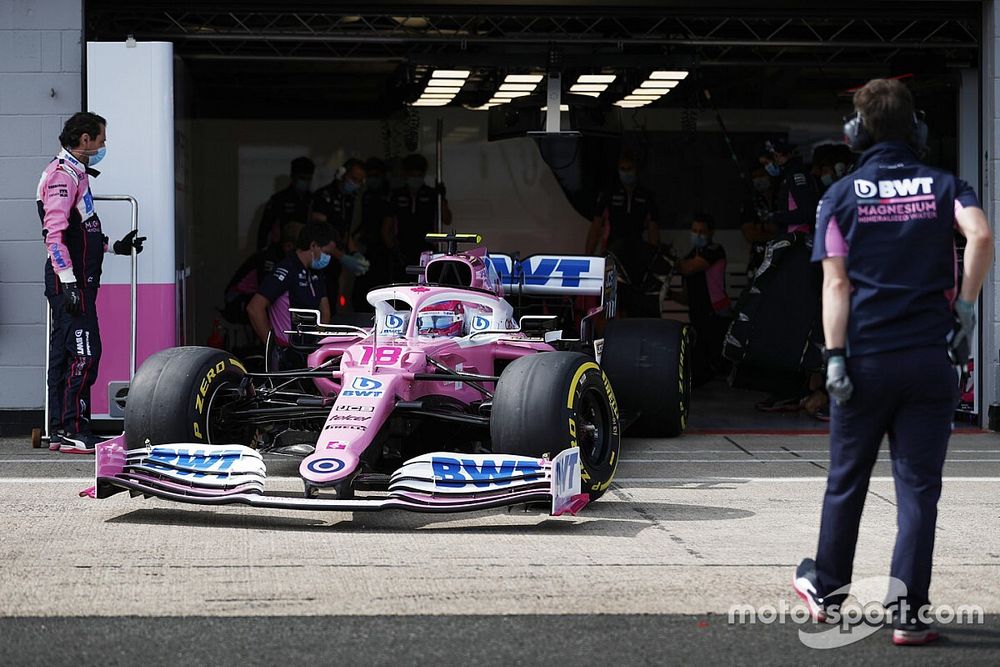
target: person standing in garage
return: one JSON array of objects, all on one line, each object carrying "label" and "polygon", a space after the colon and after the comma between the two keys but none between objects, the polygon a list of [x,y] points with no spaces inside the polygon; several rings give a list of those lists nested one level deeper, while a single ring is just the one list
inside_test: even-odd
[{"label": "person standing in garage", "polygon": [[618,186],[609,192],[599,194],[595,207],[594,214],[585,242],[585,254],[592,255],[597,251],[605,231],[607,231],[607,251],[613,253],[624,269],[631,284],[638,285],[642,279],[653,254],[652,249],[659,246],[660,240],[654,194],[638,183],[637,163],[629,152],[621,155],[618,161]]},{"label": "person standing in garage", "polygon": [[[852,99],[857,113],[845,123],[845,134],[855,150],[864,150],[853,173],[832,185],[818,206],[813,260],[823,264],[823,324],[827,357],[826,385],[832,401],[829,468],[816,559],[804,559],[795,573],[794,588],[821,621],[841,599],[851,579],[859,525],[871,474],[884,434],[888,433],[897,504],[897,533],[890,574],[906,589],[891,593],[895,644],[925,644],[939,636],[928,625],[929,590],[942,471],[958,398],[958,377],[953,364],[962,364],[976,325],[974,305],[994,257],[990,227],[971,186],[947,172],[923,165],[917,157],[925,145],[927,128],[915,113],[911,92],[898,80],[874,79],[857,91]],[[960,288],[956,294],[955,230],[967,237]]]},{"label": "person standing in garage", "polygon": [[271,196],[265,206],[259,227],[256,247],[258,251],[273,246],[280,246],[284,226],[291,222],[303,224],[307,221],[311,199],[311,187],[315,166],[312,160],[305,156],[296,158],[291,161],[290,175],[291,181],[287,187]]},{"label": "person standing in garage", "polygon": [[675,264],[675,269],[683,278],[691,324],[697,333],[692,365],[694,386],[698,386],[710,380],[716,372],[722,372],[722,346],[731,311],[731,302],[726,291],[726,274],[727,262],[725,249],[714,241],[714,218],[705,212],[694,215],[691,225],[692,250]]},{"label": "person standing in garage", "polygon": [[437,200],[440,193],[442,204],[441,215],[443,225],[451,225],[452,214],[445,196],[446,191],[443,182],[434,187],[428,186],[425,181],[429,161],[421,154],[410,154],[401,161],[406,184],[392,191],[389,200],[389,209],[382,225],[382,241],[393,257],[392,280],[407,282],[406,266],[418,264],[422,251],[436,249],[424,239],[426,234],[434,232],[437,216]]},{"label": "person standing in garage", "polygon": [[[102,349],[96,305],[104,254],[109,250],[108,237],[104,235],[89,186],[89,179],[100,174],[94,168],[106,155],[106,120],[95,113],[79,112],[65,122],[59,138],[62,149],[49,163],[43,172],[37,188],[36,203],[42,226],[42,236],[48,255],[45,265],[45,294],[51,308],[52,328],[49,334],[49,361],[48,378],[50,450],[68,453],[92,453],[101,439],[90,430],[91,389],[97,375]],[[109,248],[115,255],[127,255],[142,252],[144,238],[131,231]]]},{"label": "person standing in garage", "polygon": [[[326,287],[331,299],[331,307],[335,313],[340,306],[340,298],[343,294],[345,306],[351,295],[349,286],[345,284],[341,290],[341,276],[343,268],[352,275],[363,275],[367,270],[367,261],[351,243],[351,228],[354,223],[356,204],[361,201],[360,194],[364,186],[366,176],[363,163],[355,158],[350,158],[344,164],[333,181],[315,192],[312,198],[309,217],[310,221],[327,223],[331,225],[338,250],[337,255],[326,270]],[[357,207],[359,216],[362,209]]]},{"label": "person standing in garage", "polygon": [[783,231],[794,232],[810,232],[813,226],[819,188],[811,173],[806,169],[801,159],[794,154],[794,145],[780,139],[765,142],[766,153],[759,159],[769,175],[779,179],[774,202],[774,209],[767,220]]}]

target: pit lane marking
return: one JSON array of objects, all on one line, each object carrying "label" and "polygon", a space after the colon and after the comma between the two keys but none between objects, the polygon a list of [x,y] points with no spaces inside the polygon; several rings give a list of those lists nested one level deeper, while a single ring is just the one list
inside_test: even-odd
[{"label": "pit lane marking", "polygon": [[[825,483],[828,479],[824,476],[800,477],[756,477],[740,476],[736,477],[616,477],[614,483],[656,483],[689,484],[742,483],[756,482],[779,483],[807,483],[812,484]],[[93,484],[94,477],[0,477],[0,484]],[[951,477],[945,476],[942,482],[996,483],[1000,482],[1000,477]],[[268,477],[268,481],[301,481],[300,477]],[[871,477],[871,482],[894,482],[893,477]]]}]

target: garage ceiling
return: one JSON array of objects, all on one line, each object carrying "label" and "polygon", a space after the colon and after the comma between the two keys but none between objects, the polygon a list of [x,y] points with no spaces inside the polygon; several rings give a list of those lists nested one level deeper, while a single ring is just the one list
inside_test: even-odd
[{"label": "garage ceiling", "polygon": [[715,0],[605,3],[508,1],[475,6],[464,2],[386,3],[377,0],[353,7],[331,2],[137,2],[120,0],[86,0],[87,40],[172,40],[193,81],[196,116],[292,118],[387,116],[418,95],[429,71],[435,68],[467,68],[474,72],[455,103],[472,106],[484,103],[507,72],[540,71],[553,64],[563,70],[565,80],[578,73],[616,72],[620,90],[630,89],[653,69],[688,68],[695,74],[656,105],[691,106],[701,88],[710,87],[720,105],[756,108],[828,106],[837,95],[873,76],[917,73],[915,85],[949,86],[956,68],[978,66],[981,4],[974,2],[841,2],[835,7],[800,7],[817,3],[777,2],[740,3]]}]

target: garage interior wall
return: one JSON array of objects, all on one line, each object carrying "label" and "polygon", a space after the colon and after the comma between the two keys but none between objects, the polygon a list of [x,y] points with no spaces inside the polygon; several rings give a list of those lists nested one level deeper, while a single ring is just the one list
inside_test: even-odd
[{"label": "garage interior wall", "polygon": [[78,0],[0,0],[0,136],[4,137],[0,153],[0,325],[0,409],[40,408],[44,403],[45,305],[42,280],[45,255],[34,196],[40,174],[48,161],[59,149],[57,138],[65,118],[80,109],[82,90],[82,3]]},{"label": "garage interior wall", "polygon": [[[194,225],[190,239],[191,281],[199,286],[189,294],[189,330],[193,328],[195,343],[204,343],[211,330],[227,281],[241,262],[253,252],[262,207],[273,192],[287,186],[290,160],[306,154],[318,165],[312,188],[316,189],[330,182],[339,166],[349,157],[383,157],[385,152],[381,121],[251,121],[197,120],[192,123],[192,161]],[[548,166],[542,161],[533,140],[524,138],[486,143],[486,114],[451,109],[422,117],[417,151],[429,158],[428,184],[434,183],[435,121],[439,114],[444,120],[444,179],[457,230],[483,234],[490,248],[536,252],[581,252],[587,223],[570,205]]]},{"label": "garage interior wall", "polygon": [[[270,194],[288,185],[289,161],[300,155],[308,155],[317,165],[313,189],[329,183],[338,167],[348,158],[388,157],[382,121],[269,121],[212,119],[192,121],[191,160],[193,225],[190,236],[191,290],[188,297],[188,327],[194,343],[204,343],[211,332],[227,281],[241,262],[252,253],[262,209]],[[458,109],[445,109],[422,113],[417,151],[427,156],[430,165],[427,182],[434,183],[435,123],[440,116],[444,124],[444,180],[457,231],[482,233],[489,249],[525,255],[538,252],[581,253],[589,221],[572,207],[533,139],[519,138],[487,142],[487,113]],[[839,140],[838,117],[832,112],[798,109],[774,110],[724,110],[730,132],[782,133],[804,146],[819,142]],[[726,248],[732,271],[746,265],[749,247],[737,229],[719,229],[717,240]],[[682,254],[689,248],[688,220],[666,213],[660,221],[662,240],[672,242]],[[651,132],[680,131],[680,110],[645,110],[642,129]],[[667,175],[650,169],[642,184],[670,198],[675,185]],[[718,134],[715,117],[702,113],[696,131]],[[405,148],[389,147],[399,158],[406,154]],[[722,168],[733,169],[727,160]]]}]

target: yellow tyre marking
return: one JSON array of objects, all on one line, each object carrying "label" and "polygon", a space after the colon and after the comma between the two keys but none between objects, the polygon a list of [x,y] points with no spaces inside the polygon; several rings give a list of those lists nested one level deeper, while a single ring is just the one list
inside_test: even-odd
[{"label": "yellow tyre marking", "polygon": [[600,371],[599,367],[596,363],[588,361],[580,366],[574,375],[569,390],[566,406],[568,408],[572,408],[573,406],[575,394],[575,388],[581,377],[587,370],[594,369]]}]

